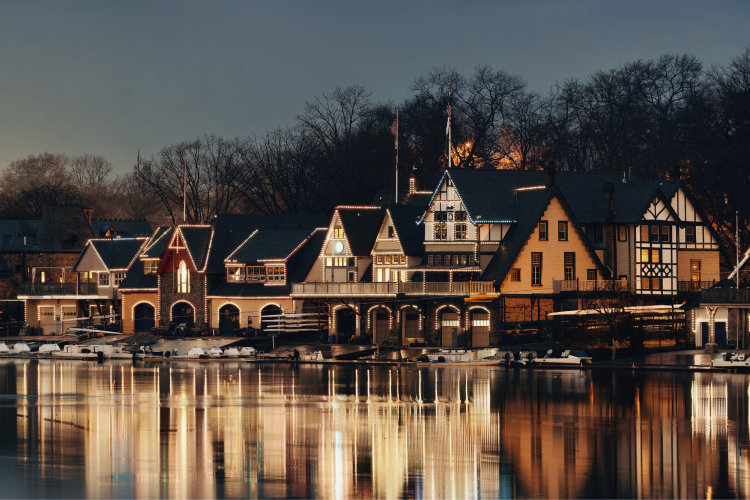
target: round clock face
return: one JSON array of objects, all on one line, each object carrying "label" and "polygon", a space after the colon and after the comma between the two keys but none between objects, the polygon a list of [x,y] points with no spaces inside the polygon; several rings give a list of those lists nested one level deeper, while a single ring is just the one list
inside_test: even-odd
[{"label": "round clock face", "polygon": [[335,253],[339,254],[343,253],[344,249],[344,245],[342,241],[336,241],[334,245],[334,249]]}]

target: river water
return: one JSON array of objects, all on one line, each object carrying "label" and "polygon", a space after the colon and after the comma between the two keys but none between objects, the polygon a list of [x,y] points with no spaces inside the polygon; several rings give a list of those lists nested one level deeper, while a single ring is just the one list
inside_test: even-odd
[{"label": "river water", "polygon": [[501,368],[369,367],[235,363],[183,363],[163,364],[10,359],[0,361],[0,497],[183,498],[243,497],[260,498],[592,498],[698,498],[749,497],[750,491],[749,411],[750,376],[738,374],[594,370],[526,371]]}]

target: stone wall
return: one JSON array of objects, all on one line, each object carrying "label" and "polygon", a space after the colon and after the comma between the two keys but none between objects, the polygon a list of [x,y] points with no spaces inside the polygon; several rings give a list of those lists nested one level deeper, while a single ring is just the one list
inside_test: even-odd
[{"label": "stone wall", "polygon": [[165,273],[159,276],[160,281],[159,285],[160,295],[159,325],[164,326],[168,326],[170,322],[170,315],[173,305],[179,302],[187,302],[193,305],[195,312],[195,326],[199,327],[206,322],[204,312],[205,287],[204,276],[196,273],[190,273],[190,293],[177,293],[177,278],[176,274],[170,273]]}]

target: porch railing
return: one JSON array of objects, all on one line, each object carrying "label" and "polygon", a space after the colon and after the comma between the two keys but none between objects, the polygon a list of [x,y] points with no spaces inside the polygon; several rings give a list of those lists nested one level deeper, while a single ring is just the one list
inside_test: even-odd
[{"label": "porch railing", "polygon": [[21,283],[19,286],[19,295],[98,295],[99,291],[98,285],[94,283]]},{"label": "porch railing", "polygon": [[404,294],[412,296],[428,296],[432,295],[453,296],[464,296],[494,293],[494,282],[474,282],[402,282],[380,283],[334,283],[330,282],[316,283],[292,283],[292,295],[300,297],[322,296],[378,296]]},{"label": "porch railing", "polygon": [[553,293],[568,292],[610,291],[615,292],[625,292],[630,291],[629,284],[626,280],[618,280],[614,281],[604,280],[553,280]]},{"label": "porch railing", "polygon": [[698,293],[705,289],[710,288],[715,285],[715,281],[678,281],[678,293]]},{"label": "porch railing", "polygon": [[730,304],[735,303],[750,304],[750,289],[710,289],[710,290],[701,290],[701,304]]}]

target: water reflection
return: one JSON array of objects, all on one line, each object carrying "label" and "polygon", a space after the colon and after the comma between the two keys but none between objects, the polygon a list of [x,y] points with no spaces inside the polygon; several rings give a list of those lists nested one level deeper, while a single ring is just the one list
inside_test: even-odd
[{"label": "water reflection", "polygon": [[494,368],[367,367],[258,365],[248,363],[147,365],[126,363],[98,364],[74,361],[12,360],[0,362],[0,454],[3,497],[319,497],[330,498],[629,497],[638,498],[747,497],[750,379],[746,375],[697,373],[580,371],[510,371]]}]

